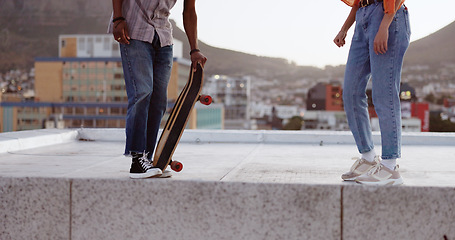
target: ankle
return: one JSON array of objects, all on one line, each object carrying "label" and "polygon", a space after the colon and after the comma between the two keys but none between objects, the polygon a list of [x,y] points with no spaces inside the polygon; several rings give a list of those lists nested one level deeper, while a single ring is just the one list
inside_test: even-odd
[{"label": "ankle", "polygon": [[361,159],[362,158],[368,161],[369,162],[373,162],[375,158],[376,154],[374,149],[373,149],[368,152],[362,153]]},{"label": "ankle", "polygon": [[148,152],[147,154],[144,150],[144,152],[131,152],[131,156],[133,160],[138,160],[142,158],[147,158],[148,160]]},{"label": "ankle", "polygon": [[381,162],[381,164],[385,166],[386,167],[391,170],[395,170],[396,164],[396,160],[398,159],[383,159]]}]

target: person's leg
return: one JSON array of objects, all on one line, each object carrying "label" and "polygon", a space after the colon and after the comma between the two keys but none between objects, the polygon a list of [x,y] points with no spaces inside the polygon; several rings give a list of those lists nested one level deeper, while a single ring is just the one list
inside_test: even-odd
[{"label": "person's leg", "polygon": [[[400,89],[401,73],[401,69],[404,55],[409,45],[410,30],[407,10],[401,8],[396,14],[395,18],[389,29],[388,51],[384,54],[378,55],[374,53],[372,46],[370,49],[373,81],[373,101],[379,120],[381,132],[382,150],[382,163],[371,169],[368,173],[357,178],[356,181],[363,184],[386,185],[398,185],[404,183],[396,166],[396,159],[401,157],[401,113],[399,93]],[[375,18],[372,18],[371,24],[372,28],[371,35],[373,35],[376,27],[376,33],[382,18],[383,10],[382,8],[378,10]]]},{"label": "person's leg", "polygon": [[[400,91],[401,73],[404,55],[409,45],[409,36],[407,11],[402,8],[397,11],[396,15],[389,28],[389,34],[388,49],[386,53],[377,55],[374,51],[372,46],[370,46],[370,52],[372,75],[372,94],[373,102],[379,121],[381,133],[382,155],[382,160],[396,159],[401,157],[401,131],[402,127],[401,120],[401,112]],[[371,32],[371,36],[379,28],[380,18],[372,18],[371,26],[374,26]],[[382,16],[382,12],[376,14]],[[375,39],[370,39],[371,43]],[[377,11],[383,11],[381,8]]]},{"label": "person's leg", "polygon": [[153,90],[153,49],[150,43],[135,40],[131,40],[129,44],[121,44],[121,51],[122,61],[126,90],[128,98],[128,107],[126,121],[126,141],[124,155],[132,155],[132,162],[130,170],[130,178],[145,178],[158,176],[162,174],[161,170],[152,166],[147,157],[148,153],[146,148],[147,138],[147,131],[150,102]]},{"label": "person's leg", "polygon": [[368,99],[366,93],[366,89],[370,76],[370,59],[368,41],[365,34],[365,22],[368,17],[368,13],[363,7],[357,11],[355,30],[350,49],[345,72],[343,91],[343,97],[344,109],[346,113],[349,126],[355,140],[358,149],[360,153],[365,153],[371,151],[374,147],[372,138],[368,107]]},{"label": "person's leg", "polygon": [[[362,158],[354,158],[357,160],[348,172],[342,175],[342,179],[347,181],[354,180],[359,176],[367,172],[377,164],[374,154],[374,147],[371,130],[368,108],[368,101],[366,93],[366,89],[370,76],[370,66],[369,43],[365,33],[366,22],[369,16],[367,9],[362,8],[357,11],[355,30],[350,49],[348,60],[346,66],[343,90],[343,99],[344,107],[350,129],[354,137],[358,150],[362,154]],[[368,155],[374,155],[371,157]]]},{"label": "person's leg", "polygon": [[167,107],[167,89],[171,74],[173,62],[173,47],[172,45],[161,47],[158,35],[157,33],[152,45],[153,49],[153,92],[151,96],[148,114],[146,151],[149,153],[149,158],[152,157],[157,140],[157,136],[161,121]]},{"label": "person's leg", "polygon": [[126,138],[125,155],[129,155],[132,153],[143,153],[146,149],[146,134],[148,117],[148,113],[153,87],[153,62],[152,53],[150,52],[151,44],[146,42],[131,39],[130,44],[121,44],[121,51],[123,71],[125,79],[125,85],[128,98],[128,107],[126,119]]}]

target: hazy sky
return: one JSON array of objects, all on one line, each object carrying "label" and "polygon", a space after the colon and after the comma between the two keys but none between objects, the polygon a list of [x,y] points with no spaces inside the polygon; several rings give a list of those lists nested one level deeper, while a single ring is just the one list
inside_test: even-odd
[{"label": "hazy sky", "polygon": [[[196,0],[198,19],[198,34],[201,41],[213,46],[264,56],[281,57],[295,62],[299,65],[310,65],[322,67],[326,65],[335,65],[344,64],[347,58],[348,50],[353,32],[354,26],[350,29],[347,39],[347,45],[340,50],[332,41],[341,27],[349,12],[350,8],[339,0],[229,0]],[[455,0],[426,1],[422,0],[407,0],[405,5],[409,8],[412,34],[411,41],[417,40],[434,32],[455,21]],[[171,18],[175,20],[178,26],[183,29],[182,16],[183,0],[179,0],[171,13]]]}]

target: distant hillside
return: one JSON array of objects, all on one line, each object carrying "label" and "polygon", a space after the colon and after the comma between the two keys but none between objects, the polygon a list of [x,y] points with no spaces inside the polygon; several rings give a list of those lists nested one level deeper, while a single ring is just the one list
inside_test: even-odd
[{"label": "distant hillside", "polygon": [[[96,34],[105,33],[109,17],[111,13],[111,1],[91,0],[35,0],[31,1],[19,0],[0,0],[0,72],[13,68],[28,68],[33,66],[34,57],[54,57],[58,55],[58,35],[63,34]],[[200,47],[209,59],[206,68],[207,74],[228,74],[233,75],[252,74],[269,78],[280,78],[284,75],[292,74],[294,78],[302,78],[313,75],[318,76],[322,74],[322,69],[311,67],[301,67],[290,64],[286,59],[263,57],[212,47],[200,41]],[[189,49],[185,33],[174,25],[174,36],[185,43],[184,53],[188,53]]]},{"label": "distant hillside", "polygon": [[455,21],[447,26],[440,30],[426,37],[416,41],[412,42],[405,57],[405,65],[415,65],[417,64],[422,65],[438,66],[442,63],[446,62],[450,62],[455,63],[455,40],[453,39],[455,36]]},{"label": "distant hillside", "polygon": [[[19,0],[0,0],[0,72],[13,68],[27,68],[33,66],[34,57],[54,57],[58,55],[58,35],[63,34],[96,34],[105,33],[109,17],[111,13],[111,1],[97,0],[35,0],[31,1]],[[230,50],[212,47],[200,41],[200,47],[209,60],[206,66],[206,73],[211,74],[221,74],[238,75],[251,74],[268,79],[277,79],[285,81],[292,81],[307,78],[316,79],[329,76],[335,78],[343,76],[344,66],[330,67],[324,70],[315,67],[303,66],[297,66],[281,58],[262,57]],[[411,44],[406,57],[406,64],[421,64],[438,63],[446,61],[455,61],[454,44],[452,38],[455,34],[455,22],[440,31],[416,42]],[[174,36],[184,43],[184,56],[190,51],[185,33],[174,25]]]},{"label": "distant hillside", "polygon": [[111,1],[77,0],[35,0],[31,1],[21,0],[0,0],[0,72],[12,68],[27,68],[32,66],[35,57],[54,57],[58,55],[58,36],[61,34],[80,34],[85,33],[89,34],[100,33],[105,33],[107,28],[108,19],[110,15]]},{"label": "distant hillside", "polygon": [[[210,74],[219,74],[234,75],[251,74],[267,78],[278,78],[283,75],[287,75],[291,74],[296,77],[301,75],[310,76],[316,76],[322,74],[322,70],[315,67],[311,67],[297,66],[290,63],[285,59],[279,58],[263,57],[245,53],[210,46],[201,41],[199,43],[200,48],[209,60],[206,65],[206,71]],[[174,38],[181,40],[184,44],[183,51],[184,57],[190,50],[186,35],[183,30],[176,27],[174,22],[172,22],[174,27]],[[301,76],[302,79],[305,76]]]}]

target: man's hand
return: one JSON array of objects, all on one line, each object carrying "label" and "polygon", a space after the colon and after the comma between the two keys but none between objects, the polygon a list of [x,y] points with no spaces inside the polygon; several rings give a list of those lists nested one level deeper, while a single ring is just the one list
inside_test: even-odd
[{"label": "man's hand", "polygon": [[196,71],[197,65],[197,63],[200,63],[203,69],[207,60],[207,58],[200,52],[195,52],[191,54],[191,58],[193,71]]},{"label": "man's hand", "polygon": [[130,37],[128,32],[127,25],[125,20],[119,20],[121,21],[114,22],[113,25],[113,35],[116,41],[120,42],[118,43],[129,44]]}]

